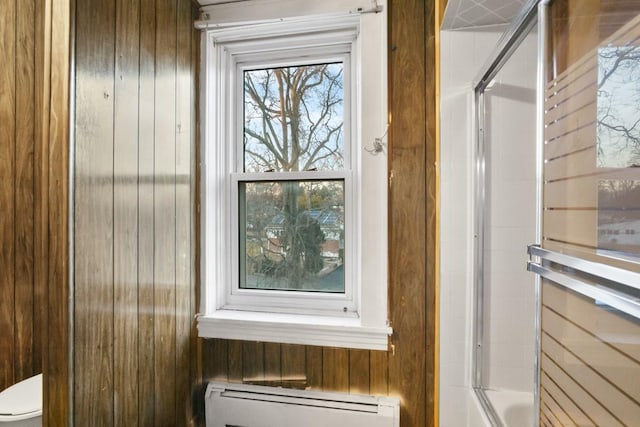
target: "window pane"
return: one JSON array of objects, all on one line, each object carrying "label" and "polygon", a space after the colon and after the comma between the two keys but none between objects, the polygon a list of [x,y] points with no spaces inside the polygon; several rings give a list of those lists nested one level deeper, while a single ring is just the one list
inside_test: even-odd
[{"label": "window pane", "polygon": [[343,168],[344,136],[344,90],[343,63],[327,63],[323,64],[277,68],[250,70],[244,72],[244,172],[328,170],[339,170]]},{"label": "window pane", "polygon": [[344,293],[344,180],[339,180],[315,181],[245,182],[239,183],[240,237],[240,288]]}]

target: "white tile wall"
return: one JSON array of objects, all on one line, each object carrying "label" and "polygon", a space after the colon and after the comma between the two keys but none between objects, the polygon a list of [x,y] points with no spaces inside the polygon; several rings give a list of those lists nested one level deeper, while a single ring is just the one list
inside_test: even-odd
[{"label": "white tile wall", "polygon": [[[440,164],[441,182],[440,349],[440,427],[481,426],[489,425],[471,390],[471,360],[473,300],[472,258],[473,254],[473,153],[472,82],[492,51],[504,28],[441,32],[441,131]],[[531,116],[531,124],[521,124],[503,117],[494,125],[498,138],[505,143],[496,146],[493,156],[500,166],[496,172],[491,190],[496,196],[490,219],[489,248],[492,255],[486,269],[491,276],[494,314],[489,318],[489,333],[493,338],[486,350],[490,353],[487,363],[491,383],[507,388],[520,389],[529,387],[533,379],[533,338],[529,339],[522,331],[533,331],[534,297],[526,293],[534,287],[525,285],[533,276],[525,270],[526,246],[535,236],[535,199],[534,161],[524,167],[513,159],[534,156],[516,143],[523,134],[532,135],[535,129],[535,110],[528,111],[525,100],[535,100],[535,93],[506,85],[498,88],[514,99],[499,100],[496,112],[509,112],[515,117]],[[518,315],[523,311],[533,313],[530,319]],[[523,226],[522,218],[532,218],[531,222]],[[520,83],[515,80],[508,82],[516,86]],[[528,70],[512,70],[522,74]]]},{"label": "white tile wall", "polygon": [[448,31],[441,33],[441,62],[442,66],[441,95],[441,143],[440,162],[441,184],[441,214],[440,317],[440,427],[483,426],[483,418],[474,408],[471,378],[472,301],[472,206],[473,195],[471,178],[473,149],[472,126],[472,81],[490,53],[501,33],[501,28],[491,32]]}]

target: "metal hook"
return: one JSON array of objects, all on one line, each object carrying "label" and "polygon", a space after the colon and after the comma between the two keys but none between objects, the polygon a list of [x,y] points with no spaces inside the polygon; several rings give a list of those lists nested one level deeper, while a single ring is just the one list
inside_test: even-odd
[{"label": "metal hook", "polygon": [[376,155],[380,153],[384,153],[386,144],[383,142],[386,137],[389,129],[389,124],[387,123],[385,130],[382,136],[375,138],[370,148],[365,147],[364,150],[373,155]]}]

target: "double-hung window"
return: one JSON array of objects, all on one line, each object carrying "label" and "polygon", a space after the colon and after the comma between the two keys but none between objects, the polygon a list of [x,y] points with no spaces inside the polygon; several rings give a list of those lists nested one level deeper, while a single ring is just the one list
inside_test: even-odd
[{"label": "double-hung window", "polygon": [[[275,0],[266,13],[256,1],[211,6],[207,11],[209,19],[203,22],[202,112],[203,162],[201,205],[202,243],[201,250],[203,305],[198,324],[200,336],[364,348],[386,348],[390,328],[387,324],[386,159],[380,137],[386,129],[385,16],[378,2],[352,1],[352,9],[344,9],[345,1],[331,0],[307,13],[311,7],[306,0]],[[375,8],[366,13],[372,2]]]}]

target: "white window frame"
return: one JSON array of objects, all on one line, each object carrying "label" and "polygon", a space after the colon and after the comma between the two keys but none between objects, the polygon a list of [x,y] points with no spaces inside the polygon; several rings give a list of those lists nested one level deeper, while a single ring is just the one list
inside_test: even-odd
[{"label": "white window frame", "polygon": [[[387,321],[387,164],[386,154],[372,155],[365,149],[386,130],[386,14],[382,13],[359,13],[371,6],[370,0],[325,0],[318,12],[307,0],[261,0],[211,6],[204,11],[218,19],[195,23],[202,28],[201,117],[202,129],[201,224],[202,228],[201,265],[202,306],[198,318],[199,335],[203,337],[236,339],[386,350],[391,329]],[[274,181],[345,180],[345,294],[239,289],[238,184],[244,181]],[[243,95],[242,72],[257,65],[271,67],[303,64],[341,61],[344,65],[344,169],[337,171],[245,173],[241,137],[243,130]],[[270,15],[279,11],[283,16],[276,19]],[[354,8],[345,11],[345,3]]]}]

